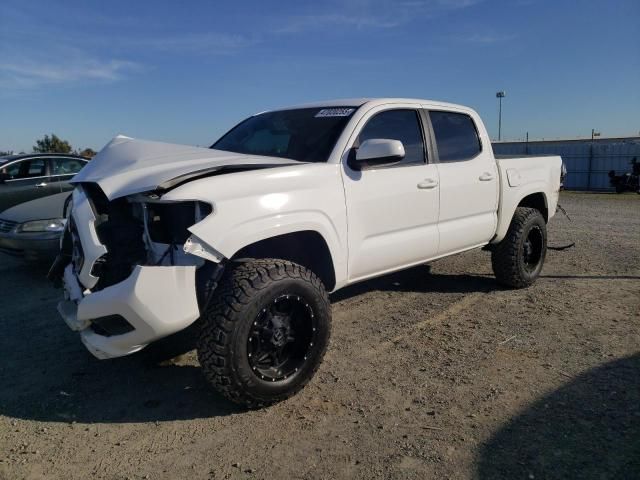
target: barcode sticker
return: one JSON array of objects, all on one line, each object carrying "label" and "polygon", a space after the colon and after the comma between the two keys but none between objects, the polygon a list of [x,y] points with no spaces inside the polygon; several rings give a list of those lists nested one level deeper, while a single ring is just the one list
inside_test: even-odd
[{"label": "barcode sticker", "polygon": [[318,112],[315,116],[316,118],[329,117],[345,117],[351,115],[355,109],[353,108],[331,108],[327,109],[323,109]]}]

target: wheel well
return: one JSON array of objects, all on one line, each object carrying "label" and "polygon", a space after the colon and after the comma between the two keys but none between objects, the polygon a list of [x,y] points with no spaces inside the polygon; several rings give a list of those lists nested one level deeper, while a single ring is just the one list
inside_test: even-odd
[{"label": "wheel well", "polygon": [[335,286],[335,271],[330,251],[324,238],[318,233],[314,231],[300,231],[281,235],[262,240],[244,247],[232,256],[231,261],[246,258],[276,258],[284,260],[288,260],[303,266],[314,272],[324,284],[327,291],[331,291]]},{"label": "wheel well", "polygon": [[540,211],[544,217],[545,221],[548,221],[548,209],[545,195],[540,192],[531,194],[523,198],[518,205],[518,207],[527,207],[534,208]]}]

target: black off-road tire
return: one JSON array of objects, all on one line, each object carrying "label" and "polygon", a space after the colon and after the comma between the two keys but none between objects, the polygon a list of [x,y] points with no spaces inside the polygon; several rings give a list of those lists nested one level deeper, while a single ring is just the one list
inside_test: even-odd
[{"label": "black off-road tire", "polygon": [[[507,233],[504,239],[492,249],[492,267],[498,282],[503,285],[513,288],[524,288],[533,284],[541,272],[545,259],[547,247],[547,236],[545,219],[538,209],[524,207],[517,207]],[[528,263],[526,259],[531,257],[526,254],[527,249],[525,245],[527,241],[531,242],[531,237],[535,237],[536,248],[539,252],[538,256]]]},{"label": "black off-road tire", "polygon": [[[221,280],[208,307],[201,317],[202,326],[198,342],[198,357],[206,379],[229,400],[250,408],[260,408],[289,398],[305,386],[319,368],[329,342],[331,326],[331,310],[328,295],[321,280],[311,271],[295,263],[278,259],[252,259],[231,265]],[[313,319],[314,330],[311,344],[300,368],[285,379],[263,379],[250,364],[248,340],[253,331],[256,320],[269,304],[288,295],[296,298],[305,305]]]}]

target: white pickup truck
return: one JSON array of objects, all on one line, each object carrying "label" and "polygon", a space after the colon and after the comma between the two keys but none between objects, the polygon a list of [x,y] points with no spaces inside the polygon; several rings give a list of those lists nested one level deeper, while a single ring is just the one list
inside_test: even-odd
[{"label": "white pickup truck", "polygon": [[518,288],[531,285],[541,272],[546,250],[546,223],[555,213],[561,181],[561,157],[495,158],[486,129],[475,111],[463,106],[426,100],[384,98],[329,101],[256,114],[235,126],[209,149],[116,137],[72,180],[76,185],[60,253],[50,273],[64,284],[65,298],[58,306],[59,313],[95,356],[102,359],[127,355],[200,321],[198,355],[205,377],[229,399],[254,408],[290,397],[307,383],[318,368],[329,342],[331,315],[328,293],[367,279],[479,247],[491,249],[493,269],[500,284]]}]

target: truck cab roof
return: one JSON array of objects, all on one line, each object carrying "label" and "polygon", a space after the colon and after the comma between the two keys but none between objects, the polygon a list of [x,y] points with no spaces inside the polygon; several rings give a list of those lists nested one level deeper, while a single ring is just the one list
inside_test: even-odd
[{"label": "truck cab roof", "polygon": [[397,103],[426,104],[437,107],[470,110],[470,108],[462,105],[445,102],[426,99],[403,98],[383,97],[366,97],[364,98],[357,98],[335,99],[301,104],[273,109],[276,110],[283,110],[309,108],[332,107],[360,107],[366,104],[371,107],[391,103]]}]

